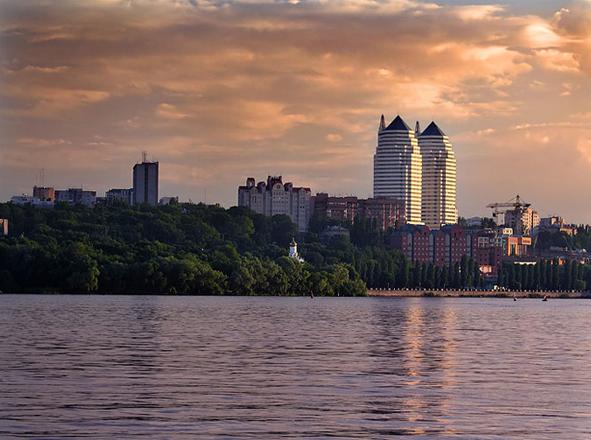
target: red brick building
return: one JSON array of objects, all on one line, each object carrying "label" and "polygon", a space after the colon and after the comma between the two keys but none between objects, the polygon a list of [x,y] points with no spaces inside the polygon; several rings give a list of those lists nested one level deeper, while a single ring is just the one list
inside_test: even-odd
[{"label": "red brick building", "polygon": [[404,203],[398,199],[387,197],[382,197],[363,199],[359,199],[353,196],[343,197],[334,197],[324,193],[317,193],[312,199],[313,214],[318,216],[327,218],[332,220],[343,221],[354,224],[356,218],[375,219],[377,224],[382,231],[392,227],[400,226],[405,222],[404,218],[405,212]]}]

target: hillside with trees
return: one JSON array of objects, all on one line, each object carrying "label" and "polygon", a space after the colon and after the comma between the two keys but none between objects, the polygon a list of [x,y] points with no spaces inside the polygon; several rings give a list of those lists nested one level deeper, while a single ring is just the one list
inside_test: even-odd
[{"label": "hillside with trees", "polygon": [[268,295],[306,295],[313,291],[318,294],[347,296],[364,295],[366,291],[364,283],[352,267],[339,261],[330,261],[320,265],[302,264],[286,256],[289,243],[296,234],[295,226],[287,216],[264,217],[244,208],[225,209],[215,206],[184,204],[159,207],[98,206],[92,209],[78,206],[57,205],[53,210],[2,204],[0,208],[0,218],[9,218],[11,231],[9,237],[0,239],[0,289],[4,292],[129,293]]},{"label": "hillside with trees", "polygon": [[[155,207],[101,206],[90,208],[57,204],[52,210],[0,203],[0,218],[10,219],[10,235],[0,239],[0,291],[6,292],[174,294],[253,295],[297,295],[352,296],[365,295],[367,288],[416,288],[437,289],[479,288],[483,284],[477,264],[468,257],[449,267],[437,267],[429,263],[413,263],[386,244],[389,231],[381,232],[374,222],[358,218],[354,225],[343,224],[350,230],[350,240],[337,236],[327,243],[320,242],[320,233],[329,222],[324,219],[312,218],[310,233],[301,235],[287,216],[264,217],[245,208],[182,204]],[[503,266],[498,284],[511,288],[583,289],[591,276],[589,268],[574,263],[561,267],[543,262],[538,268]],[[298,237],[304,264],[288,257],[289,244],[293,237]]]}]

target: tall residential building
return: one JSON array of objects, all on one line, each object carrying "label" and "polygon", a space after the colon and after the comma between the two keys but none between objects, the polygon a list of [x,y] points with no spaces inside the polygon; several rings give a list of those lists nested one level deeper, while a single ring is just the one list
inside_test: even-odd
[{"label": "tall residential building", "polygon": [[422,157],[422,191],[421,212],[422,222],[431,228],[438,228],[444,225],[457,223],[456,197],[456,161],[452,145],[447,136],[442,131],[435,122],[431,122],[428,126],[418,137],[418,141]]},{"label": "tall residential building", "polygon": [[374,197],[393,197],[403,202],[405,207],[405,214],[406,222],[410,224],[421,224],[422,165],[422,158],[417,138],[414,131],[398,115],[387,127],[382,114],[378,134],[378,142],[374,159],[374,180],[373,185]]},{"label": "tall residential building", "polygon": [[159,162],[147,162],[144,155],[144,159],[142,163],[135,164],[133,168],[133,204],[148,204],[154,206],[158,204],[159,168]]},{"label": "tall residential building", "polygon": [[504,215],[504,224],[509,227],[513,228],[516,234],[531,235],[536,233],[541,221],[538,212],[530,207],[525,207],[521,206],[514,209],[506,211]]},{"label": "tall residential building", "polygon": [[260,182],[255,185],[255,179],[251,177],[247,179],[245,186],[239,186],[238,191],[238,206],[244,206],[249,208],[258,213],[268,216],[280,214],[288,215],[297,226],[299,231],[307,231],[309,222],[311,207],[311,192],[310,188],[298,187],[294,187],[292,183],[282,183],[282,176],[268,176],[267,182]]},{"label": "tall residential building", "polygon": [[6,219],[0,218],[0,236],[7,236],[9,231],[8,227],[9,223],[8,219]]}]

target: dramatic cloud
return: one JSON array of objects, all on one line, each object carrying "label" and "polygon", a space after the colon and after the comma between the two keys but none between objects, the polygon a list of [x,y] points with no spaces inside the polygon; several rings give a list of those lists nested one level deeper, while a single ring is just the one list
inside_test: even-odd
[{"label": "dramatic cloud", "polygon": [[489,201],[510,199],[517,191],[545,212],[560,212],[576,221],[591,221],[591,206],[574,203],[568,194],[587,188],[591,162],[589,113],[591,61],[591,3],[579,1],[559,5],[551,15],[531,10],[527,14],[494,4],[461,6],[408,0],[228,1],[141,0],[63,1],[3,2],[0,8],[0,199],[19,192],[29,192],[39,168],[45,168],[46,182],[59,186],[82,185],[101,191],[130,184],[131,167],[144,149],[161,162],[162,192],[185,199],[217,201],[227,206],[235,203],[236,187],[249,175],[260,179],[277,172],[297,184],[332,193],[371,195],[372,159],[379,115],[401,113],[409,122],[437,120],[456,146],[459,170],[459,206],[462,215],[483,214]]}]

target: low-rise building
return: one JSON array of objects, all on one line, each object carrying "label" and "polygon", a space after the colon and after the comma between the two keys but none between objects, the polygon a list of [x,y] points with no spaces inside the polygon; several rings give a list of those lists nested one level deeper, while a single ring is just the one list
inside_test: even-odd
[{"label": "low-rise building", "polygon": [[461,261],[462,257],[466,256],[474,259],[481,268],[483,274],[496,275],[501,262],[506,258],[522,258],[528,256],[531,243],[531,237],[525,236],[513,236],[511,228],[490,229],[476,230],[463,228],[458,225],[448,225],[432,230],[425,226],[419,225],[407,225],[394,231],[390,237],[390,243],[393,248],[398,249],[410,260],[426,263],[431,263],[437,266],[451,266]]},{"label": "low-rise building", "polygon": [[42,201],[49,201],[51,202],[55,200],[55,189],[52,187],[42,187],[34,186],[33,189],[33,197],[37,198]]},{"label": "low-rise building", "polygon": [[48,201],[40,200],[39,198],[24,194],[22,195],[16,195],[11,197],[10,203],[21,206],[28,205],[39,207],[50,208],[54,206],[54,201]]},{"label": "low-rise building", "polygon": [[83,188],[70,188],[66,190],[55,190],[55,202],[65,203],[73,205],[78,205],[78,204],[91,207],[95,205],[96,201],[96,191],[83,190]]},{"label": "low-rise building", "polygon": [[402,226],[405,222],[405,211],[404,202],[395,198],[389,197],[379,197],[364,199],[360,199],[354,196],[348,196],[342,197],[330,196],[325,193],[318,193],[311,199],[313,215],[337,221],[341,221],[353,224],[355,223],[356,218],[375,220],[377,225],[382,231],[392,227]]},{"label": "low-rise building", "polygon": [[566,224],[563,218],[559,216],[551,216],[540,219],[539,231],[557,231],[568,235],[573,236],[577,234],[577,226],[572,224]]},{"label": "low-rise building", "polygon": [[318,193],[311,198],[312,208],[313,214],[333,220],[347,222],[353,224],[357,215],[359,199],[354,196],[343,196],[345,197],[330,196],[326,193]]},{"label": "low-rise building", "polygon": [[159,205],[168,205],[178,203],[178,197],[167,196],[165,197],[160,198],[159,203]]},{"label": "low-rise building", "polygon": [[127,188],[123,189],[119,188],[109,189],[105,194],[105,196],[107,203],[112,202],[116,200],[124,203],[129,205],[133,204],[133,188]]}]

